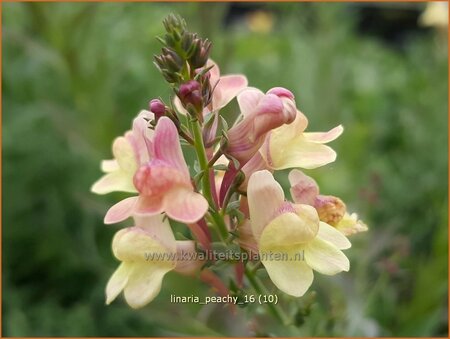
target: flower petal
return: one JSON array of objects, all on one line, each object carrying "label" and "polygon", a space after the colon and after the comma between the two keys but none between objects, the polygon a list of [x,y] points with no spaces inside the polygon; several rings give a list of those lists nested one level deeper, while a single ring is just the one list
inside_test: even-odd
[{"label": "flower petal", "polygon": [[139,197],[131,197],[123,200],[117,203],[110,208],[107,212],[104,218],[104,224],[111,224],[120,222],[126,219],[131,216],[137,201]]},{"label": "flower petal", "polygon": [[271,173],[266,170],[254,172],[249,179],[247,193],[251,222],[251,227],[256,240],[258,240],[264,228],[276,215],[277,210],[284,203],[284,193],[278,182],[276,182]]},{"label": "flower petal", "polygon": [[153,300],[160,292],[163,279],[166,273],[173,269],[173,263],[161,262],[153,263],[145,262],[143,263],[133,263],[133,269],[128,282],[124,290],[124,295],[127,302],[131,307],[136,309],[144,306]]},{"label": "flower petal", "polygon": [[244,173],[245,177],[239,188],[240,190],[245,191],[247,190],[248,183],[249,179],[254,172],[266,169],[270,170],[267,166],[266,162],[265,161],[262,157],[260,153],[261,152],[256,152],[252,158],[242,167],[241,171]]},{"label": "flower petal", "polygon": [[313,169],[335,161],[336,157],[336,152],[331,148],[322,144],[310,142],[301,135],[300,135],[286,143],[283,143],[287,140],[275,139],[273,133],[270,136],[270,159],[265,159],[271,167],[278,170],[283,169],[301,167],[299,168]]},{"label": "flower petal", "polygon": [[102,177],[92,185],[91,190],[93,193],[100,194],[105,194],[116,191],[128,192],[132,193],[136,193],[137,191],[133,183],[133,177],[129,175],[123,171],[112,172],[107,174]]},{"label": "flower petal", "polygon": [[157,125],[155,129],[153,144],[154,148],[154,157],[167,163],[176,168],[189,180],[189,171],[183,156],[181,148],[177,129],[173,122],[167,117],[161,117],[158,121]]},{"label": "flower petal", "polygon": [[209,71],[210,77],[210,81],[213,88],[214,86],[219,79],[220,77],[220,69],[218,65],[211,59],[208,59],[205,68],[209,68],[209,67],[213,66]]},{"label": "flower petal", "polygon": [[142,110],[136,117],[133,121],[132,133],[130,137],[133,141],[134,146],[137,153],[139,157],[139,164],[143,164],[149,161],[152,157],[152,142],[154,131],[149,128],[149,121],[154,120],[154,114],[151,112],[146,110]]},{"label": "flower petal", "polygon": [[101,170],[106,173],[108,173],[116,171],[120,169],[118,162],[114,159],[110,159],[112,160],[103,160],[101,163]]},{"label": "flower petal", "polygon": [[113,148],[113,152],[114,156],[118,163],[120,168],[124,171],[133,175],[136,170],[137,170],[138,166],[135,153],[133,147],[128,140],[124,137],[119,137],[114,140],[112,148]]},{"label": "flower petal", "polygon": [[196,222],[204,216],[208,208],[208,203],[204,197],[200,194],[195,192],[191,189],[182,186],[178,186],[167,193],[164,197],[164,210],[169,217],[175,220],[186,223],[191,223]]},{"label": "flower petal", "polygon": [[161,195],[155,196],[148,196],[140,195],[134,209],[135,214],[141,216],[150,216],[162,213],[164,210],[163,200]]},{"label": "flower petal", "polygon": [[213,93],[213,110],[217,110],[222,108],[226,105],[244,89],[248,84],[247,78],[242,75],[227,75],[221,77]]},{"label": "flower petal", "polygon": [[106,289],[106,304],[110,305],[109,304],[117,297],[127,284],[131,268],[132,268],[130,263],[122,262],[110,278],[107,284]]},{"label": "flower petal", "polygon": [[308,141],[312,142],[323,143],[327,143],[332,141],[336,139],[342,134],[344,129],[342,125],[340,125],[336,127],[327,132],[306,132],[305,131],[304,136]]},{"label": "flower petal", "polygon": [[345,235],[344,235],[334,227],[324,222],[320,222],[317,237],[321,239],[329,242],[335,246],[339,249],[347,249],[351,247],[351,243],[350,242]]},{"label": "flower petal", "polygon": [[305,246],[305,261],[311,268],[323,274],[329,275],[333,275],[343,271],[348,271],[350,267],[349,261],[345,254],[335,246],[329,242],[316,237],[316,238]]},{"label": "flower petal", "polygon": [[113,239],[112,245],[112,249],[115,257],[120,260],[126,262],[126,261],[137,262],[166,262],[174,264],[175,260],[171,255],[175,253],[169,249],[157,239],[156,239],[148,232],[146,230],[139,227],[130,227],[121,230],[116,233]]},{"label": "flower petal", "polygon": [[[313,271],[305,262],[300,260],[295,261],[265,260],[261,260],[274,284],[282,291],[288,294],[297,297],[302,297],[311,285],[313,280]],[[263,258],[262,253],[261,256]]]},{"label": "flower petal", "polygon": [[313,239],[317,235],[319,227],[319,219],[313,207],[306,205],[295,205],[294,207],[297,213],[287,212],[289,213],[283,213],[271,221],[269,223],[264,229],[259,240],[260,248],[272,249],[281,246],[289,246],[307,243]]},{"label": "flower petal", "polygon": [[291,187],[290,191],[293,199],[297,204],[303,204],[314,205],[314,201],[319,193],[319,187],[314,179],[306,175],[300,170],[295,169],[290,172],[288,176]]},{"label": "flower petal", "polygon": [[260,90],[256,88],[250,87],[241,92],[237,97],[237,99],[241,113],[244,117],[250,114],[254,111],[258,104],[260,100],[264,97],[264,93]]},{"label": "flower petal", "polygon": [[177,251],[177,261],[175,271],[182,274],[190,275],[196,273],[200,269],[203,264],[203,261],[198,260],[196,248],[195,241],[189,240],[182,241],[176,241]]},{"label": "flower petal", "polygon": [[353,212],[350,216],[347,212],[345,214],[341,221],[336,225],[336,229],[345,235],[348,236],[361,232],[367,231],[368,227],[363,221],[359,220],[357,214]]},{"label": "flower petal", "polygon": [[180,114],[188,116],[187,115],[189,114],[185,108],[183,106],[180,100],[176,95],[174,99],[173,98],[173,103],[176,109]]},{"label": "flower petal", "polygon": [[165,248],[171,252],[176,252],[176,241],[169,222],[165,215],[161,214],[148,216],[149,215],[144,215],[134,214],[133,217],[136,226],[145,230],[149,236],[150,236],[159,243],[163,245]]}]

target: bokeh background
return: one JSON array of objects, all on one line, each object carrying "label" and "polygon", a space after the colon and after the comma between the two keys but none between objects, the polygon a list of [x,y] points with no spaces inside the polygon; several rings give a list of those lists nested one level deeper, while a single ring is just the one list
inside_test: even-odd
[{"label": "bokeh background", "polygon": [[[282,336],[448,336],[448,220],[447,139],[448,113],[447,8],[432,7],[423,3],[344,4],[318,3],[253,4],[239,3],[200,4],[136,3],[3,3],[2,8],[2,122],[3,126],[2,217],[2,318],[3,336]],[[266,90],[274,86],[284,86],[294,91],[299,108],[309,117],[311,131],[327,130],[341,123],[345,126],[345,134],[331,145],[339,152],[337,162],[310,173],[318,180],[324,193],[340,196],[369,224],[370,232],[353,236],[353,248],[347,251],[352,267],[351,272],[333,277],[316,276],[311,292],[299,299],[280,296],[290,312],[298,312],[296,326],[282,327],[257,305],[237,310],[234,315],[222,306],[178,305],[169,303],[169,295],[208,295],[214,292],[201,282],[169,273],[158,298],[142,310],[130,310],[121,297],[110,306],[104,305],[104,286],[117,265],[110,249],[111,237],[120,226],[104,226],[101,219],[109,206],[123,195],[95,196],[89,192],[90,185],[100,176],[99,161],[110,157],[111,140],[129,128],[132,118],[154,97],[168,98],[169,90],[151,62],[161,47],[153,36],[163,34],[162,19],[172,11],[185,17],[191,30],[214,41],[212,56],[225,73],[245,73],[251,85]]]}]

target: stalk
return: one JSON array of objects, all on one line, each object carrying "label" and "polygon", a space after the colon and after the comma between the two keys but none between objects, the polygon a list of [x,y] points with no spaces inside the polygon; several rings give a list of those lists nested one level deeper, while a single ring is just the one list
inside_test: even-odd
[{"label": "stalk", "polygon": [[212,195],[211,186],[209,175],[209,170],[210,170],[207,157],[206,152],[203,141],[201,126],[198,120],[190,122],[191,127],[193,134],[194,140],[194,144],[196,151],[200,167],[203,172],[202,179],[202,190],[209,204],[210,208],[210,213],[213,220],[217,227],[222,241],[226,242],[228,238],[229,234],[227,228],[223,219],[221,215],[217,212],[214,200]]}]

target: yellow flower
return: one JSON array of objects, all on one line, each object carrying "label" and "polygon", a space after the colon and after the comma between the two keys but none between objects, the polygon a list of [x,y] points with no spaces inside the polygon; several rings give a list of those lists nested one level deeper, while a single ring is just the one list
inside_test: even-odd
[{"label": "yellow flower", "polygon": [[[113,239],[112,248],[114,255],[121,263],[109,280],[106,289],[106,303],[109,304],[123,291],[127,303],[133,308],[140,308],[152,301],[159,293],[165,274],[173,270],[187,274],[201,267],[198,261],[193,260],[194,256],[186,252],[195,252],[195,247],[192,241],[176,241],[167,219],[161,215],[146,217],[134,217],[136,226],[123,229],[117,232]],[[187,260],[177,260],[184,253]]]},{"label": "yellow flower", "polygon": [[313,280],[313,270],[323,274],[330,275],[349,270],[349,261],[341,250],[352,246],[344,235],[333,227],[319,220],[318,214],[314,207],[304,204],[295,204],[285,201],[284,193],[281,187],[275,180],[269,171],[263,170],[254,173],[250,178],[248,186],[248,198],[251,226],[252,231],[258,245],[260,258],[274,284],[281,290],[288,294],[299,297],[307,291]]},{"label": "yellow flower", "polygon": [[291,168],[302,168],[311,169],[319,167],[335,161],[336,154],[334,150],[325,144],[334,140],[340,136],[344,128],[340,125],[327,132],[304,132],[308,124],[307,118],[298,110],[295,120],[290,124],[286,124],[271,131],[268,135],[264,144],[260,150],[262,156],[266,162],[270,169],[277,170]]}]

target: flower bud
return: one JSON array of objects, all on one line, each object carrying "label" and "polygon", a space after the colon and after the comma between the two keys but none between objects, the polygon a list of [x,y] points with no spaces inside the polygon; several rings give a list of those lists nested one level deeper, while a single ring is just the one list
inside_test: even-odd
[{"label": "flower bud", "polygon": [[170,70],[174,72],[177,72],[181,70],[183,66],[184,62],[183,60],[174,50],[166,48],[162,48],[162,54],[163,52],[162,58],[164,62],[164,65]]},{"label": "flower bud", "polygon": [[295,98],[292,92],[282,87],[274,87],[267,92],[267,94],[274,94],[279,97],[282,98],[284,97],[289,99],[294,100]]},{"label": "flower bud", "polygon": [[149,102],[149,107],[151,112],[155,114],[155,119],[157,120],[161,117],[165,115],[166,109],[166,107],[162,101],[158,99],[154,99]]},{"label": "flower bud", "polygon": [[203,107],[203,100],[201,84],[197,81],[191,80],[181,85],[178,92],[178,96],[181,101],[186,109],[190,104],[194,107],[197,112],[201,112]]},{"label": "flower bud", "polygon": [[242,167],[256,153],[262,144],[267,133],[272,130],[284,124],[289,124],[295,119],[296,111],[293,111],[290,107],[292,100],[285,97],[280,97],[272,93],[263,96],[256,104],[256,106],[251,113],[246,116],[241,122],[231,128],[227,133],[228,141],[225,151],[226,154],[230,155],[238,160]]},{"label": "flower bud", "polygon": [[273,94],[279,97],[282,101],[284,108],[285,115],[289,117],[289,123],[294,121],[297,113],[297,110],[295,101],[295,97],[292,92],[282,87],[274,87],[267,92],[267,94]]},{"label": "flower bud", "polygon": [[194,50],[192,55],[189,59],[189,60],[191,67],[195,69],[203,67],[206,63],[209,57],[210,51],[212,45],[210,41],[206,39],[204,40],[198,38],[193,41],[194,46]]},{"label": "flower bud", "polygon": [[340,199],[334,196],[330,196],[318,195],[314,202],[314,206],[316,209],[320,220],[330,225],[335,226],[341,221],[345,214],[346,210],[346,206],[344,202]]}]

